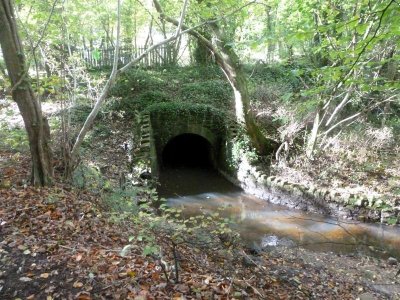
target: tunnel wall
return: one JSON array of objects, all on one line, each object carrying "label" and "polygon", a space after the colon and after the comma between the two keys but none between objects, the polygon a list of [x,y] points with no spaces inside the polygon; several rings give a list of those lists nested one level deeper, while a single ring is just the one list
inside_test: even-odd
[{"label": "tunnel wall", "polygon": [[174,138],[184,134],[195,134],[207,140],[211,146],[211,160],[213,166],[222,173],[234,176],[235,170],[229,165],[231,150],[231,143],[233,132],[231,123],[225,114],[213,108],[204,105],[176,106],[171,109],[170,106],[159,105],[149,109],[149,116],[151,131],[150,148],[152,165],[151,166],[151,171],[154,176],[158,176],[159,168],[163,165],[162,156],[164,147]]}]

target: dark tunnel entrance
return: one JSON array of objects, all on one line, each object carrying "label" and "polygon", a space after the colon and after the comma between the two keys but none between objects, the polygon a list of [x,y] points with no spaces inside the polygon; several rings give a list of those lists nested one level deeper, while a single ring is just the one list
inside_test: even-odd
[{"label": "dark tunnel entrance", "polygon": [[179,135],[171,139],[164,148],[162,154],[162,167],[171,168],[187,167],[192,168],[214,168],[213,159],[212,146],[206,139],[199,135],[195,134],[188,134]]}]

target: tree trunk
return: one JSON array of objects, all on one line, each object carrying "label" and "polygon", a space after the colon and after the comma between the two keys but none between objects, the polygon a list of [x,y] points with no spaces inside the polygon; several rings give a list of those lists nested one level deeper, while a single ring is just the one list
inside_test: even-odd
[{"label": "tree trunk", "polygon": [[30,83],[26,68],[25,58],[16,25],[16,21],[14,13],[14,8],[11,0],[3,0],[0,5],[0,42],[5,62],[12,87],[12,97],[17,104],[23,119],[28,136],[32,162],[32,166],[31,183],[36,186],[43,186],[51,184],[53,175],[51,150],[49,146],[50,136],[50,130],[46,119],[42,115],[41,106],[32,89]]},{"label": "tree trunk", "polygon": [[[215,45],[210,40],[206,38],[197,31],[193,29],[188,31],[189,34],[196,38],[208,48],[214,55],[216,63],[220,66],[231,85],[234,92],[235,99],[236,117],[239,122],[244,122],[249,136],[253,145],[259,154],[263,155],[271,153],[277,148],[277,143],[274,141],[266,138],[262,133],[256,123],[250,107],[250,98],[248,90],[247,78],[241,66],[239,57],[237,55],[215,23],[211,24],[213,33],[218,37]],[[167,16],[166,16],[158,0],[153,0],[154,5],[162,20],[165,20],[179,27],[179,21]],[[188,26],[181,24],[183,29],[187,30]]]},{"label": "tree trunk", "polygon": [[308,139],[306,151],[306,156],[310,159],[314,158],[313,157],[314,152],[317,140],[319,130],[320,126],[321,111],[321,107],[319,107],[316,112],[315,119],[314,117],[313,127],[310,135]]},{"label": "tree trunk", "polygon": [[261,155],[270,154],[277,148],[277,144],[275,141],[269,140],[263,135],[255,121],[255,119],[252,113],[250,105],[250,95],[249,95],[247,78],[241,66],[239,58],[236,53],[223,37],[222,34],[218,33],[218,30],[214,28],[214,33],[217,35],[218,47],[221,51],[221,55],[215,55],[217,63],[218,63],[224,72],[234,91],[236,114],[237,120],[240,122],[244,122],[248,133],[253,145]]}]

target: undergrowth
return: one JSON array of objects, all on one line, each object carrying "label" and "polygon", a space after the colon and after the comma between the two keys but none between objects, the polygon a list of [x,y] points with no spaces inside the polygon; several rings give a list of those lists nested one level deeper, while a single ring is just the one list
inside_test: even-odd
[{"label": "undergrowth", "polygon": [[135,111],[142,111],[154,104],[168,102],[206,104],[222,110],[228,110],[232,108],[233,96],[229,83],[224,79],[220,71],[215,67],[206,68],[196,67],[185,67],[181,68],[171,67],[171,68],[147,70],[139,69],[133,69],[122,76],[116,84],[111,94],[118,99],[111,102],[111,108],[117,111],[123,111],[126,117],[133,117]]}]

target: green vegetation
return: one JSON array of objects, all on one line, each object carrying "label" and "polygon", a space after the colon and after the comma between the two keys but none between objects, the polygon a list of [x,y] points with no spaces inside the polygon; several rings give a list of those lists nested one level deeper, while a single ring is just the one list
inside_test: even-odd
[{"label": "green vegetation", "polygon": [[112,109],[124,112],[127,117],[133,117],[135,111],[143,111],[150,106],[157,103],[171,102],[184,103],[195,103],[209,105],[222,110],[228,110],[232,108],[232,91],[227,81],[223,79],[222,74],[218,71],[217,67],[202,68],[194,67],[186,67],[182,68],[171,67],[167,68],[151,70],[133,69],[120,78],[112,91],[112,96],[120,98],[111,104]]},{"label": "green vegetation", "polygon": [[[221,211],[188,216],[183,209],[168,207],[156,192],[157,181],[150,176],[149,156],[162,153],[163,147],[177,134],[199,132],[221,148],[204,146],[211,160],[222,159],[227,168],[218,171],[236,175],[240,172],[258,184],[269,175],[277,177],[283,192],[288,181],[301,196],[307,195],[295,186],[311,186],[323,207],[329,199],[327,190],[340,191],[346,217],[362,220],[397,225],[400,221],[400,5],[397,0],[265,1],[231,0],[172,1],[40,0],[2,0],[0,7],[0,230],[6,242],[0,244],[0,298],[143,299],[150,297],[169,299],[199,298],[262,299],[282,294],[282,298],[293,298],[304,292],[299,298],[334,299],[358,298],[363,288],[352,284],[345,293],[326,288],[337,284],[307,286],[304,274],[271,279],[271,274],[281,274],[256,258],[248,256],[229,220]],[[275,286],[283,287],[283,281],[300,283],[289,296],[288,286],[275,293]],[[153,148],[151,130],[159,130],[161,143]],[[55,265],[41,268],[43,256]],[[143,126],[149,116],[157,122]],[[201,274],[201,266],[212,266]],[[141,134],[141,126],[149,130]],[[273,263],[272,255],[265,260]]]}]

